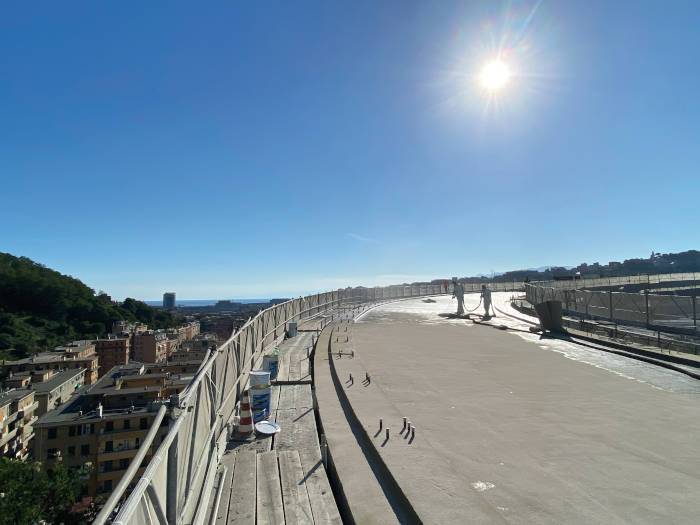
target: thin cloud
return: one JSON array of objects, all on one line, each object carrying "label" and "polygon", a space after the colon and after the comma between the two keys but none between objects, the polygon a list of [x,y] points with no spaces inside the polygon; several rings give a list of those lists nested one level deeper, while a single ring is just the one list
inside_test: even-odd
[{"label": "thin cloud", "polygon": [[375,244],[380,242],[375,239],[367,237],[354,233],[347,233],[346,236],[359,242],[367,243],[371,243]]}]

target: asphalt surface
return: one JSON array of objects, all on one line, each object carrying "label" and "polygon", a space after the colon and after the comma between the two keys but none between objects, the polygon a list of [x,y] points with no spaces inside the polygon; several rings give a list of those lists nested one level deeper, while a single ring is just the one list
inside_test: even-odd
[{"label": "asphalt surface", "polygon": [[[700,512],[700,459],[697,437],[700,433],[700,383],[681,374],[629,359],[560,341],[540,340],[536,334],[505,331],[439,315],[456,310],[456,302],[441,296],[436,303],[424,303],[420,299],[390,304],[371,311],[353,325],[350,346],[356,350],[356,360],[336,360],[339,375],[345,366],[371,373],[371,385],[346,385],[348,397],[359,419],[376,441],[375,445],[424,523],[697,523]],[[415,439],[407,440],[400,434],[402,417],[407,417],[417,428]],[[391,439],[377,433],[379,419],[392,428]],[[518,328],[517,322],[496,317],[492,322]],[[509,294],[494,294],[494,300],[501,308]],[[479,298],[467,296],[466,309],[475,307]]]}]

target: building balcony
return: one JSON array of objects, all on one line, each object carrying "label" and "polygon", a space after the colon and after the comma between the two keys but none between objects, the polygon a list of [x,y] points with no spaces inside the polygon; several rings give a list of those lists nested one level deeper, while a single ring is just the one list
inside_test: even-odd
[{"label": "building balcony", "polygon": [[35,435],[36,434],[32,431],[28,432],[30,433],[24,434],[24,433],[20,436],[19,440],[25,445],[31,441]]},{"label": "building balcony", "polygon": [[[110,471],[98,472],[97,477],[98,482],[102,483],[106,480],[111,479],[113,483],[117,483],[123,476],[127,468],[123,469],[115,468]],[[135,481],[141,477],[145,471],[146,466],[142,466],[137,469],[137,472],[134,478]]]},{"label": "building balcony", "polygon": [[4,426],[8,425],[14,421],[16,421],[18,417],[18,412],[15,412],[11,414],[1,422],[0,423],[0,429],[4,428]]},{"label": "building balcony", "polygon": [[0,447],[4,446],[5,445],[10,441],[16,437],[18,430],[17,428],[14,429],[9,431],[0,436]]},{"label": "building balcony", "polygon": [[131,458],[135,456],[140,447],[131,447],[127,448],[123,448],[115,449],[111,451],[99,451],[98,461],[116,460],[128,458]]},{"label": "building balcony", "polygon": [[99,440],[101,443],[112,440],[117,439],[125,439],[133,437],[144,437],[148,431],[150,427],[146,429],[135,428],[127,429],[117,429],[109,431],[100,432]]},{"label": "building balcony", "polygon": [[[31,417],[23,422],[23,426],[19,429],[24,429],[30,427],[38,420],[38,416],[34,415],[31,416]],[[22,432],[22,431],[23,430],[19,431]]]},{"label": "building balcony", "polygon": [[35,401],[30,405],[17,412],[17,414],[19,418],[24,418],[26,414],[27,415],[34,412],[38,406],[39,405],[38,401]]}]

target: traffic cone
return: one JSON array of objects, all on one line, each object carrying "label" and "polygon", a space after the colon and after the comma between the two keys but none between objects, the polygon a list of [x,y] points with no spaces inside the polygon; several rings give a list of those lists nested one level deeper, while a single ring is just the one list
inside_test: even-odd
[{"label": "traffic cone", "polygon": [[240,404],[240,417],[236,433],[235,434],[235,439],[240,440],[252,439],[254,429],[250,401],[249,391],[245,389]]}]

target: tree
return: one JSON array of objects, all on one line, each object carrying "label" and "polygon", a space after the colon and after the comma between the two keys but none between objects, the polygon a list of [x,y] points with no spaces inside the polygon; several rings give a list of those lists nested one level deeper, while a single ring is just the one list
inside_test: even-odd
[{"label": "tree", "polygon": [[27,462],[0,457],[0,525],[17,525],[32,524],[44,520],[52,524],[62,523],[66,525],[87,523],[90,517],[83,513],[72,512],[72,508],[79,500],[85,491],[89,471],[85,468],[69,469],[59,462],[44,470],[39,462]]},{"label": "tree", "polygon": [[79,280],[47,268],[25,257],[16,257],[10,254],[0,253],[0,341],[0,358],[21,357],[68,342],[73,339],[90,339],[103,336],[110,331],[113,322],[118,320],[137,321],[149,324],[152,328],[169,328],[177,325],[179,320],[169,312],[157,310],[142,302],[129,298],[120,305],[112,302],[105,293],[98,294]]}]

